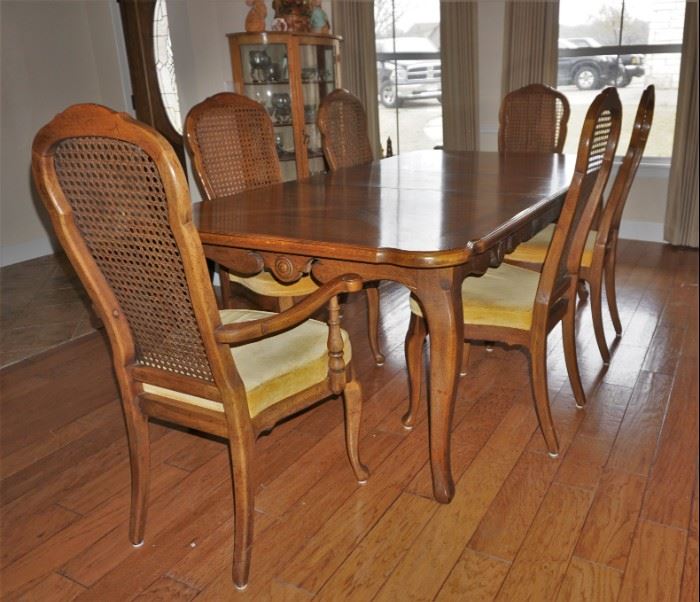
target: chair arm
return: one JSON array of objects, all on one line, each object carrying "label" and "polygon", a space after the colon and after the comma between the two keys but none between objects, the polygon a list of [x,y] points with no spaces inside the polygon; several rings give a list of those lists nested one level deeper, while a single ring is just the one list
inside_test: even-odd
[{"label": "chair arm", "polygon": [[346,274],[331,280],[314,292],[307,296],[301,301],[285,311],[265,319],[221,325],[215,332],[216,342],[228,344],[239,344],[266,337],[297,325],[304,321],[331,299],[341,293],[361,291],[363,284],[362,279],[356,274]]}]

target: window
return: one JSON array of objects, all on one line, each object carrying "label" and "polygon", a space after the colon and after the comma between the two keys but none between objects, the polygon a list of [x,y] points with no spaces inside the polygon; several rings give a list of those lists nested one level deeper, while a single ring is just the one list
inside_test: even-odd
[{"label": "window", "polygon": [[430,148],[442,144],[441,76],[439,28],[440,9],[438,0],[425,0],[419,3],[414,0],[375,0],[375,33],[377,57],[377,77],[380,137],[382,146],[386,152],[387,139],[391,138],[393,153]]},{"label": "window", "polygon": [[163,103],[170,122],[178,134],[182,134],[182,121],[180,113],[179,101],[168,18],[166,0],[158,0],[155,8],[153,28],[153,34],[154,50],[157,76]]},{"label": "window", "polygon": [[653,83],[656,88],[656,104],[653,124],[645,153],[647,157],[670,158],[672,152],[685,7],[684,0],[560,0],[560,17],[558,75],[558,87],[567,97],[571,105],[571,114],[565,152],[574,153],[587,108],[599,89],[607,85],[617,85],[623,107],[623,122],[618,154],[623,154],[626,150],[638,102],[644,87]]}]

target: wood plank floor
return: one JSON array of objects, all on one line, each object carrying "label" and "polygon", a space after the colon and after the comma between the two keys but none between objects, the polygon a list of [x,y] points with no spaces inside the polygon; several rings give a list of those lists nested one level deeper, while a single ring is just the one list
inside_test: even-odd
[{"label": "wood plank floor", "polygon": [[0,371],[1,401],[0,481],[1,525],[0,590],[4,600],[408,600],[698,600],[698,253],[650,243],[623,241],[619,254],[618,289],[624,332],[607,370],[601,363],[592,333],[588,305],[580,307],[578,345],[589,404],[577,412],[566,376],[559,331],[550,336],[549,386],[563,453],[555,461],[546,455],[533,410],[524,356],[514,349],[474,347],[467,376],[460,380],[453,430],[453,462],[457,493],[449,506],[431,500],[425,407],[413,432],[405,432],[399,424],[408,393],[402,344],[408,321],[407,291],[395,285],[382,285],[382,342],[388,362],[375,368],[368,353],[363,296],[356,296],[344,308],[344,326],[350,330],[365,403],[361,454],[372,472],[367,486],[356,485],[344,453],[341,403],[333,399],[283,424],[257,442],[255,539],[249,589],[238,593],[231,584],[232,499],[227,455],[222,441],[152,424],[152,485],[145,546],[134,550],[127,540],[129,475],[125,435],[107,347],[98,333]]}]

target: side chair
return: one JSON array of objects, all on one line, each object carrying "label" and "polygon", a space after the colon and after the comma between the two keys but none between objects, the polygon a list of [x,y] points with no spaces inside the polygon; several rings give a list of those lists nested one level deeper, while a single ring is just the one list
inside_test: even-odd
[{"label": "side chair", "polygon": [[[604,279],[608,306],[617,337],[622,335],[622,326],[616,300],[615,279],[616,255],[621,217],[633,182],[644,152],[652,123],[655,103],[655,87],[651,85],[644,90],[639,103],[628,148],[616,176],[607,202],[601,212],[597,227],[589,232],[581,261],[579,276],[580,280],[588,283],[590,291],[592,318],[596,342],[604,363],[610,363],[610,354],[605,335],[602,312],[602,292]],[[528,241],[520,245],[504,259],[508,263],[539,270],[544,262],[556,226],[550,225]]]},{"label": "side chair", "polygon": [[363,106],[358,98],[345,89],[336,89],[322,99],[318,111],[317,124],[322,136],[322,146],[325,158],[331,171],[372,162],[374,158],[368,135],[366,114]]},{"label": "side chair", "polygon": [[[283,313],[242,310],[218,310],[199,237],[194,225],[187,184],[176,154],[161,134],[128,116],[98,105],[88,104],[71,106],[39,131],[32,147],[32,173],[59,240],[104,323],[111,346],[128,436],[132,485],[129,537],[135,548],[143,545],[149,485],[149,419],[153,418],[228,438],[234,496],[233,581],[240,590],[246,587],[249,573],[254,517],[254,442],[260,433],[271,429],[277,422],[324,399],[344,394],[347,453],[356,478],[362,484],[369,476],[357,453],[363,395],[352,371],[350,340],[340,326],[337,295],[361,290],[361,278],[350,274],[332,280]],[[307,318],[327,303],[329,316],[328,324]]]},{"label": "side chair", "polygon": [[[617,91],[609,87],[597,96],[587,112],[579,144],[574,175],[564,201],[551,244],[541,273],[508,264],[487,271],[482,277],[467,277],[462,284],[462,297],[464,321],[463,332],[467,344],[463,353],[468,357],[470,340],[495,341],[524,348],[528,354],[532,389],[537,417],[549,454],[554,457],[558,455],[559,445],[550,410],[547,382],[547,335],[558,322],[562,321],[565,358],[567,369],[578,408],[584,407],[586,401],[578,370],[575,342],[575,317],[578,271],[586,236],[608,179],[620,131],[621,107]],[[413,296],[410,303],[412,314],[405,345],[410,385],[409,409],[404,418],[404,425],[412,426],[421,388],[424,342],[428,329],[419,304]]]},{"label": "side chair", "polygon": [[[317,116],[317,125],[322,137],[322,147],[325,159],[331,171],[372,162],[373,154],[368,135],[366,114],[360,100],[345,89],[335,89],[321,100]],[[379,296],[377,284],[372,283],[364,285],[368,299],[368,331],[370,339],[370,345],[377,363],[383,363],[384,359],[379,350],[378,332],[379,310]]]},{"label": "side chair", "polygon": [[[274,127],[266,109],[259,103],[241,94],[225,92],[210,97],[191,108],[185,120],[185,143],[192,159],[195,176],[206,201],[266,185],[282,182],[282,175],[275,143]],[[317,283],[308,275],[291,284],[281,283],[268,269],[254,276],[242,276],[219,266],[223,307],[231,307],[231,288],[224,283],[231,282],[240,285],[261,296],[275,298],[280,310],[289,308],[297,298],[303,297],[317,290]],[[380,365],[385,361],[378,343],[378,296],[368,287],[368,328],[370,347],[376,363]]]},{"label": "side chair", "polygon": [[514,90],[505,96],[500,107],[499,116],[498,152],[555,153],[561,153],[565,144],[570,108],[567,98],[560,92],[549,86],[536,83]]}]

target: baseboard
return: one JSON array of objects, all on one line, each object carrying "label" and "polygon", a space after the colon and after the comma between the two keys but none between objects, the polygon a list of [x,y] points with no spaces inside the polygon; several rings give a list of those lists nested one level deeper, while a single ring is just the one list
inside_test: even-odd
[{"label": "baseboard", "polygon": [[630,220],[625,220],[623,219],[620,226],[619,238],[661,243],[665,242],[663,237],[664,223]]},{"label": "baseboard", "polygon": [[13,245],[7,245],[0,247],[0,266],[6,266],[32,259],[52,254],[56,251],[48,238],[40,238],[26,242]]}]

